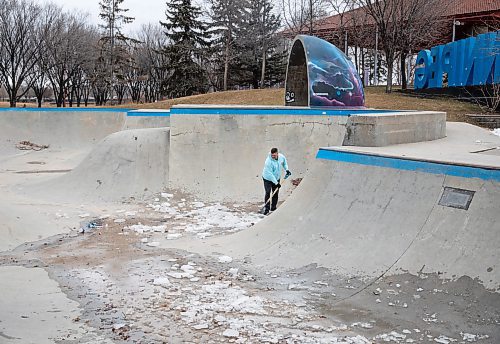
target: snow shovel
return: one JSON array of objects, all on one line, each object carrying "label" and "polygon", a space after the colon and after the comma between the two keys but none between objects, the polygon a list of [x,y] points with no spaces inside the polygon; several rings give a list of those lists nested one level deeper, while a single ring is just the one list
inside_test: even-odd
[{"label": "snow shovel", "polygon": [[[264,214],[265,212],[266,205],[271,201],[274,195],[279,189],[280,188],[276,188],[271,194],[267,201],[265,202],[263,206],[260,210],[259,212],[260,214]],[[284,181],[290,176],[286,174],[283,180]],[[283,183],[282,182],[281,178],[279,184]]]}]

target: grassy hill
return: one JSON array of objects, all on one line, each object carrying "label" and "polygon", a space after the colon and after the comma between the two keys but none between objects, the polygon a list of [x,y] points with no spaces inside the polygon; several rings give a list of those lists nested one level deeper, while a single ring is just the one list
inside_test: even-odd
[{"label": "grassy hill", "polygon": [[[481,109],[476,105],[451,99],[422,99],[409,96],[396,92],[390,94],[386,94],[383,87],[369,87],[365,89],[367,107],[382,109],[432,110],[448,112],[448,121],[465,121],[465,114],[481,113]],[[283,105],[284,101],[284,89],[264,89],[260,90],[231,91],[211,93],[167,100],[151,104],[134,104],[133,107],[149,109],[168,109],[172,106],[178,104],[216,104],[239,105]]]}]

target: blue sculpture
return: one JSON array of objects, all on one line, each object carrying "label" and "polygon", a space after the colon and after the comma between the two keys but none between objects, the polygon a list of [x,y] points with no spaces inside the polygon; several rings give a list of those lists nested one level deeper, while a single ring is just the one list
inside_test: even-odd
[{"label": "blue sculpture", "polygon": [[289,57],[286,80],[285,106],[335,107],[363,107],[365,103],[364,92],[361,80],[353,64],[342,51],[327,41],[312,36],[300,35],[295,38]]},{"label": "blue sculpture", "polygon": [[492,32],[434,47],[430,50],[423,50],[418,53],[416,63],[414,89],[434,88],[443,88],[443,74],[447,73],[449,87],[466,86],[475,86],[500,83],[500,31]]}]

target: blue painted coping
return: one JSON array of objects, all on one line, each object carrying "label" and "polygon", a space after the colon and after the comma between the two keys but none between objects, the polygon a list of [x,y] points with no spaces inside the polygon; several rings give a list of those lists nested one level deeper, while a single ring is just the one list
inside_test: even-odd
[{"label": "blue painted coping", "polygon": [[458,164],[434,162],[401,158],[379,156],[363,153],[349,152],[326,149],[320,149],[317,154],[316,158],[372,166],[383,167],[411,171],[415,171],[443,175],[447,175],[465,178],[476,178],[486,180],[500,181],[500,169],[462,165]]},{"label": "blue painted coping", "polygon": [[271,108],[255,108],[215,107],[209,107],[205,108],[201,107],[185,108],[175,108],[171,108],[171,114],[180,115],[294,115],[317,116],[350,116],[353,114],[376,114],[398,112],[402,112],[399,110],[378,110],[361,108],[357,109],[350,108],[346,109],[305,108],[301,109]]},{"label": "blue painted coping", "polygon": [[44,107],[46,108],[0,108],[0,113],[1,111],[12,112],[17,112],[15,111],[21,112],[25,111],[30,112],[128,112],[134,109],[122,108],[95,108],[75,107],[71,107],[59,108],[55,107],[51,108]]},{"label": "blue painted coping", "polygon": [[170,111],[166,110],[161,110],[157,112],[153,111],[148,111],[135,110],[127,112],[127,116],[130,117],[170,117]]}]

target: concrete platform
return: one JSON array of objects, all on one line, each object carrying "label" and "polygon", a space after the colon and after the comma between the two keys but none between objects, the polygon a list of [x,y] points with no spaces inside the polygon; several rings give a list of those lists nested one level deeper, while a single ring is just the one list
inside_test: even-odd
[{"label": "concrete platform", "polygon": [[448,122],[446,128],[446,137],[435,141],[393,145],[382,147],[335,147],[335,150],[347,152],[366,153],[381,156],[410,159],[422,161],[426,161],[439,162],[462,165],[492,168],[500,168],[500,137],[487,130],[469,124],[456,122]]}]

